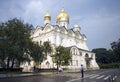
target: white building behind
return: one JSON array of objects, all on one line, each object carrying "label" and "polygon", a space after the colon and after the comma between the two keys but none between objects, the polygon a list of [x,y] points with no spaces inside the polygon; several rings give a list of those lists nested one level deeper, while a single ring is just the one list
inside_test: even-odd
[{"label": "white building behind", "polygon": [[[63,8],[60,13],[58,15],[56,19],[56,25],[52,25],[51,22],[51,17],[49,13],[47,12],[44,17],[44,27],[37,26],[33,33],[32,33],[31,37],[32,37],[34,42],[39,42],[37,43],[41,44],[46,41],[50,41],[52,47],[55,48],[55,47],[60,45],[65,47],[69,47],[70,49],[70,53],[72,56],[72,60],[69,66],[67,66],[65,67],[71,69],[80,68],[80,65],[83,64],[83,66],[87,69],[99,69],[99,67],[97,63],[96,62],[95,55],[96,54],[90,51],[89,50],[86,42],[87,40],[86,36],[80,32],[81,28],[80,26],[76,24],[70,29],[69,28],[69,16],[64,10]],[[56,67],[56,65],[53,61],[52,57],[49,55],[48,55],[46,60],[42,62],[41,67],[42,68],[52,68]],[[33,60],[31,63],[31,66],[33,66]],[[27,63],[26,67],[28,65]]]}]

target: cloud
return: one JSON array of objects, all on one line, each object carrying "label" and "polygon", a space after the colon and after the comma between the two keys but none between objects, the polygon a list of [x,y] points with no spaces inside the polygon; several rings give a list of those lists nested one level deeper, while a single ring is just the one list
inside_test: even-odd
[{"label": "cloud", "polygon": [[113,41],[118,39],[120,35],[120,27],[119,29],[120,23],[119,24],[120,20],[120,16],[119,13],[115,13],[109,12],[106,10],[102,10],[97,13],[86,16],[86,18],[85,18],[80,22],[82,26],[82,32],[85,33],[88,39],[88,43],[90,47],[90,49],[93,48],[97,47],[95,46],[99,47],[103,47],[110,48],[110,43],[113,42]]},{"label": "cloud", "polygon": [[52,18],[52,22],[51,20],[52,24],[54,20],[55,22],[55,16],[57,15],[56,11],[57,12],[59,6],[55,3],[59,3],[59,1],[52,2],[48,0],[49,1],[40,0],[42,1],[38,0],[31,0],[33,1],[29,1],[23,8],[24,8],[23,17],[25,21],[33,24],[34,26],[41,25],[43,26],[44,22],[44,16],[47,11],[51,14]]},{"label": "cloud", "polygon": [[[43,25],[44,20],[43,17],[46,12],[49,11],[52,16],[53,14],[53,16],[57,14],[58,13],[54,13],[57,11],[58,7],[58,5],[55,3],[59,3],[58,1],[56,2],[56,1],[51,3],[51,1],[47,0],[49,1],[39,0],[22,0],[18,2],[19,1],[13,0],[9,1],[9,0],[7,2],[5,1],[0,2],[2,3],[0,6],[0,12],[1,14],[0,19],[1,19],[0,21],[5,21],[11,18],[17,17],[18,18],[22,18],[24,21],[34,25],[35,26],[39,25]],[[54,5],[56,4],[56,6]]]},{"label": "cloud", "polygon": [[[43,15],[44,11],[45,11],[44,8],[44,7],[41,1],[31,1],[27,3],[24,7],[23,17],[26,22],[28,22],[29,20],[29,22],[34,24],[35,23],[39,23],[40,21],[41,20],[40,16]],[[38,20],[39,22],[37,22]]]},{"label": "cloud", "polygon": [[53,1],[49,0],[19,0],[21,1],[13,0],[1,0],[0,7],[0,23],[2,20],[2,22],[15,17],[23,19],[26,22],[35,26],[33,27],[35,27],[38,25],[43,26],[44,22],[44,18],[43,20],[44,15],[48,10],[51,15],[52,19],[51,20],[52,24],[56,24],[56,17],[61,10],[62,7],[64,6],[66,12],[69,14],[70,18],[70,25],[68,26],[72,27],[75,23],[80,24],[81,28],[81,33],[84,33],[87,37],[88,47],[90,47],[90,49],[98,47],[106,47],[106,48],[110,47],[110,43],[117,40],[119,38],[120,34],[120,13],[119,8],[120,10],[119,1],[113,2],[115,1],[109,0],[110,1],[98,0],[100,1],[92,0],[70,0],[72,1],[66,0],[57,0]]}]

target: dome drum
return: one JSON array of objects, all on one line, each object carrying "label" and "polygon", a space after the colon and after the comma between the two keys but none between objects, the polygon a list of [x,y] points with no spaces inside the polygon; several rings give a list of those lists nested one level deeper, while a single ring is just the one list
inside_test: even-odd
[{"label": "dome drum", "polygon": [[68,22],[70,21],[66,19],[68,18],[62,18],[58,21],[63,22]]}]

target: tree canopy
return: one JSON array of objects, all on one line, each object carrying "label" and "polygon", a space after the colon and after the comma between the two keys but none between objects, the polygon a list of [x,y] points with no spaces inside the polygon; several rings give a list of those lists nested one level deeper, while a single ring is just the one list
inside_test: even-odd
[{"label": "tree canopy", "polygon": [[96,55],[97,59],[96,59],[98,63],[102,63],[106,64],[111,63],[120,62],[120,39],[117,41],[115,41],[111,43],[111,48],[113,48],[108,50],[104,48],[97,48],[92,50],[92,52],[96,53]]},{"label": "tree canopy", "polygon": [[[21,63],[26,61],[30,61],[32,56],[35,62],[36,60],[37,62],[40,61],[41,63],[42,59],[43,58],[44,58],[42,54],[43,48],[37,44],[33,43],[30,37],[30,34],[33,27],[32,26],[32,25],[25,23],[23,21],[16,18],[12,19],[11,19],[4,23],[0,23],[0,61],[1,67],[13,68],[14,66],[17,67],[14,65],[20,66]],[[7,65],[6,63],[7,61]]]},{"label": "tree canopy", "polygon": [[[5,59],[7,60],[7,65],[8,69],[10,65],[9,66],[10,62],[12,62],[12,65],[11,66],[12,68],[15,62],[19,64],[21,64],[19,63],[27,60],[28,60],[27,47],[29,46],[26,44],[30,43],[27,41],[30,41],[30,33],[32,26],[33,25],[25,24],[24,25],[23,21],[16,18],[12,19],[7,21],[8,22],[2,23],[1,22],[0,26],[2,30],[1,30],[2,32],[0,34],[0,54],[1,52],[0,57],[2,63],[6,60]],[[4,58],[1,58],[3,56],[4,54]],[[2,61],[3,59],[4,61]]]},{"label": "tree canopy", "polygon": [[113,52],[112,50],[108,50],[105,48],[95,48],[97,49],[93,49],[92,52],[96,53],[96,57],[97,57],[96,61],[99,63],[105,63],[103,64],[111,63],[115,61],[114,57]]},{"label": "tree canopy", "polygon": [[54,60],[54,61],[57,65],[57,69],[60,65],[62,66],[71,64],[70,63],[71,57],[69,49],[62,46],[58,46],[57,48],[56,46],[56,53],[52,56]]},{"label": "tree canopy", "polygon": [[117,62],[120,62],[120,38],[119,40],[111,43],[111,47],[114,53],[114,55],[116,59]]},{"label": "tree canopy", "polygon": [[51,54],[52,50],[52,48],[49,41],[45,41],[43,44],[43,48],[44,56],[45,60],[47,56],[49,54]]}]

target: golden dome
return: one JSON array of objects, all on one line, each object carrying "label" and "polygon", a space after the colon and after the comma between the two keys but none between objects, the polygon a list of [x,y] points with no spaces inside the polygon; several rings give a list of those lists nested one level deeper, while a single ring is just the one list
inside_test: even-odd
[{"label": "golden dome", "polygon": [[51,15],[47,12],[44,16],[44,20],[47,20],[45,19],[50,20],[51,20]]},{"label": "golden dome", "polygon": [[63,7],[61,11],[58,15],[56,19],[57,21],[57,22],[62,18],[67,18],[69,21],[69,16],[64,10],[64,9]]}]

